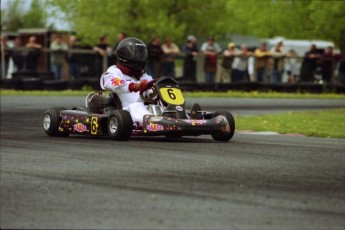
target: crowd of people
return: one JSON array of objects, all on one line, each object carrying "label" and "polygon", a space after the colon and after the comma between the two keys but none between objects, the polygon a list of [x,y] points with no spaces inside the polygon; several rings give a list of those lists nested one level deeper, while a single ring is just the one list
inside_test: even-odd
[{"label": "crowd of people", "polygon": [[[193,35],[189,35],[184,43],[180,48],[171,37],[166,37],[162,43],[160,37],[155,37],[147,43],[148,61],[145,71],[154,77],[165,76],[174,78],[181,77],[180,81],[197,82],[197,65],[203,62],[204,79],[205,83],[221,83],[251,82],[282,83],[284,74],[288,75],[287,82],[313,82],[317,81],[332,82],[335,71],[341,84],[345,84],[345,58],[333,52],[333,47],[328,47],[323,53],[313,44],[309,51],[305,53],[304,57],[299,57],[294,49],[285,50],[283,41],[277,42],[271,49],[264,41],[258,48],[252,48],[245,44],[237,44],[230,42],[224,50],[215,40],[214,36],[208,36],[199,48],[197,38]],[[77,44],[77,38],[72,34],[65,43],[61,35],[55,35],[49,46],[50,58],[50,68],[56,79],[62,79],[64,65],[67,63],[67,79],[77,79],[81,77],[81,56],[72,50],[80,48]],[[13,40],[13,49],[1,49],[1,58],[5,59],[2,73],[6,71],[11,57],[16,71],[37,71],[39,60],[43,47],[37,41],[37,36],[30,36],[27,43],[23,46],[19,36]],[[106,36],[99,37],[99,43],[92,47],[95,54],[94,62],[95,74],[99,77],[105,68],[117,62],[116,49],[119,43],[127,37],[126,33],[119,33],[117,41],[112,45]],[[182,76],[176,76],[176,58],[183,58]],[[1,46],[6,48],[6,37],[1,37]],[[25,50],[17,49],[26,47]]]}]

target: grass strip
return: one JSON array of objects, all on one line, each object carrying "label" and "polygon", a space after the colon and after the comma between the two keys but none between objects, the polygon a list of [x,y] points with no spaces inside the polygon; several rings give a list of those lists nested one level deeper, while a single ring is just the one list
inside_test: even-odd
[{"label": "grass strip", "polygon": [[345,107],[340,109],[324,110],[320,111],[304,112],[291,112],[284,114],[274,114],[255,116],[240,116],[242,115],[235,116],[236,126],[237,131],[243,130],[262,131],[272,131],[284,134],[302,134],[308,136],[334,138],[345,138]]}]

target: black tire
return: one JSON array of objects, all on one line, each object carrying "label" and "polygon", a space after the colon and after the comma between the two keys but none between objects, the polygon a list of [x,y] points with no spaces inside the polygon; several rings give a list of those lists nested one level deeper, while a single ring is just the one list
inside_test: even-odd
[{"label": "black tire", "polygon": [[132,133],[133,127],[133,122],[131,116],[129,112],[125,110],[116,110],[112,112],[111,112],[110,116],[109,116],[107,125],[108,133],[109,135],[112,140],[123,141],[128,141]]},{"label": "black tire", "polygon": [[229,123],[230,128],[230,132],[219,132],[212,134],[211,135],[214,140],[219,141],[228,141],[233,137],[235,130],[235,123],[233,115],[230,112],[226,111],[216,111],[212,116],[213,119],[215,117],[221,115],[225,116]]},{"label": "black tire", "polygon": [[67,132],[63,132],[59,131],[59,126],[61,122],[60,112],[61,110],[65,110],[65,108],[59,107],[51,107],[45,112],[43,120],[43,128],[46,133],[48,136],[61,137],[65,137],[69,136],[69,133]]}]

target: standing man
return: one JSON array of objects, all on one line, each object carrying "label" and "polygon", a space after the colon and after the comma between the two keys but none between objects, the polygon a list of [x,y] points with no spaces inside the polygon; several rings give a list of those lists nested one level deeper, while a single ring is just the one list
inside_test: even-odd
[{"label": "standing man", "polygon": [[310,50],[305,53],[300,72],[300,78],[302,82],[313,82],[315,79],[315,74],[320,61],[321,55],[320,55],[316,45],[314,44],[312,44],[310,48]]},{"label": "standing man", "polygon": [[107,68],[108,64],[108,56],[110,56],[112,52],[112,49],[108,42],[108,38],[107,36],[103,36],[99,38],[99,42],[95,47],[94,45],[93,50],[97,52],[99,54],[97,54],[95,66],[96,66],[96,74],[99,75]]},{"label": "standing man", "polygon": [[274,83],[282,83],[282,78],[284,71],[284,66],[285,58],[286,54],[284,50],[282,41],[279,41],[276,46],[271,48],[272,60],[273,64],[272,67],[271,82]]},{"label": "standing man", "polygon": [[267,49],[267,44],[264,42],[260,44],[260,47],[256,49],[254,53],[255,57],[255,61],[256,77],[257,82],[267,82],[266,76],[269,62],[269,58],[271,57],[271,51],[270,53]]},{"label": "standing man", "polygon": [[62,76],[63,65],[64,63],[66,53],[68,49],[68,48],[67,44],[63,42],[62,37],[61,35],[57,35],[54,40],[51,44],[50,46],[51,52],[51,68],[55,75],[55,79],[57,80],[61,80]]},{"label": "standing man", "polygon": [[205,75],[205,79],[206,83],[214,83],[217,69],[217,58],[219,54],[221,51],[219,44],[214,41],[214,37],[213,36],[209,36],[206,42],[202,44],[201,50],[204,54],[205,56],[204,69]]},{"label": "standing man", "polygon": [[73,35],[69,37],[68,47],[68,51],[66,56],[66,60],[68,64],[68,67],[69,79],[73,79],[73,78],[77,79],[80,78],[81,74],[80,69],[80,62],[78,54],[71,52],[73,49],[77,49],[78,47],[76,44],[77,40],[76,36]]},{"label": "standing man", "polygon": [[123,32],[122,32],[118,34],[118,38],[112,49],[112,54],[109,59],[109,64],[115,64],[117,63],[117,59],[116,54],[117,46],[118,46],[120,42],[126,38],[127,38],[127,34]]},{"label": "standing man", "polygon": [[28,43],[26,44],[26,48],[29,48],[29,51],[27,52],[26,59],[26,69],[30,71],[37,71],[38,64],[39,62],[39,58],[41,53],[42,45],[41,46],[38,42],[37,44],[37,37],[35,36],[30,36],[29,39]]},{"label": "standing man", "polygon": [[253,56],[252,55],[252,52],[249,51],[247,44],[242,44],[241,49],[236,55],[236,57],[234,60],[233,65],[233,69],[231,77],[232,77],[232,81],[233,83],[238,82],[250,82],[248,68],[249,57]]},{"label": "standing man", "polygon": [[146,72],[154,78],[159,78],[161,74],[161,60],[163,53],[163,51],[161,45],[160,38],[156,37],[155,37],[147,44],[148,58],[148,62],[146,66]]},{"label": "standing man", "polygon": [[162,74],[163,76],[167,76],[173,78],[177,77],[176,76],[175,69],[175,56],[179,54],[180,54],[180,50],[178,46],[174,43],[172,42],[171,38],[167,37],[165,40],[164,44],[162,46],[163,54],[164,52],[162,63]]},{"label": "standing man", "polygon": [[1,36],[1,44],[0,42],[1,48],[1,60],[0,65],[1,73],[1,78],[6,78],[8,66],[9,64],[10,52],[8,50],[4,50],[9,48],[7,44],[7,37],[5,36]]},{"label": "standing man", "polygon": [[15,66],[16,71],[20,71],[24,70],[24,55],[22,50],[17,50],[23,47],[22,46],[21,39],[18,37],[17,36],[14,40],[14,46],[11,52],[11,57]]},{"label": "standing man", "polygon": [[232,67],[233,61],[236,55],[235,43],[232,43],[232,42],[228,44],[228,48],[223,52],[223,56],[221,64],[221,68],[218,77],[217,82],[230,83],[231,81],[231,77]]},{"label": "standing man", "polygon": [[194,35],[189,35],[186,42],[183,47],[183,53],[185,54],[183,66],[183,80],[187,81],[196,82],[196,57],[198,54],[198,48],[196,43],[197,39]]}]

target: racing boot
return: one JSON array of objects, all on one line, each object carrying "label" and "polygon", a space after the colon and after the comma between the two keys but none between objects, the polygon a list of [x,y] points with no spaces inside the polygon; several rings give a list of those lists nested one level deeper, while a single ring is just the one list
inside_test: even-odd
[{"label": "racing boot", "polygon": [[203,119],[203,115],[201,113],[201,106],[197,103],[195,103],[192,107],[190,113],[190,119],[199,120]]}]

